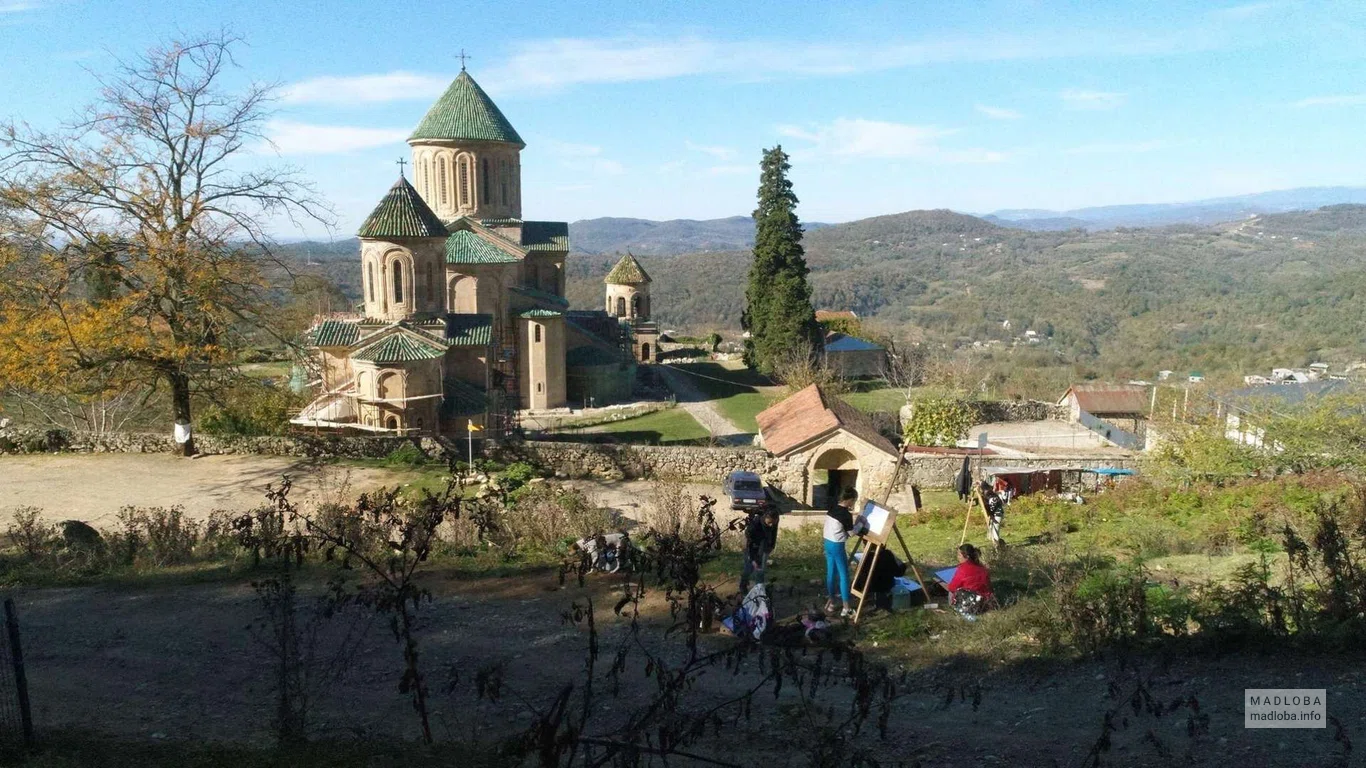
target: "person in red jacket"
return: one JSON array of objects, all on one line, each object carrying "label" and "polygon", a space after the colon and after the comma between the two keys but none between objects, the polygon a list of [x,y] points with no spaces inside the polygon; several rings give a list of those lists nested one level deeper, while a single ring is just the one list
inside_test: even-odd
[{"label": "person in red jacket", "polygon": [[985,611],[994,598],[991,586],[989,570],[982,564],[980,551],[973,544],[962,544],[958,549],[959,565],[953,577],[946,586],[949,596],[949,602],[959,612],[970,619]]}]

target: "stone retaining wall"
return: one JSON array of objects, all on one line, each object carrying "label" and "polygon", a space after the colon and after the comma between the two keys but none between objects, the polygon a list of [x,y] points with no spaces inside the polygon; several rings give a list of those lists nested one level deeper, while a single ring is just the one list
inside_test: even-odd
[{"label": "stone retaining wall", "polygon": [[[946,489],[952,487],[954,477],[962,464],[962,456],[947,456],[913,455],[908,457],[901,472],[897,490],[903,490],[908,484],[917,485],[923,489]],[[1066,467],[1079,469],[1109,467],[1124,469],[1138,469],[1138,462],[1136,458],[1063,456],[1024,459],[989,456],[982,459],[980,465],[999,467],[1039,468],[1054,467]],[[979,460],[973,459],[974,471],[979,465]]]}]

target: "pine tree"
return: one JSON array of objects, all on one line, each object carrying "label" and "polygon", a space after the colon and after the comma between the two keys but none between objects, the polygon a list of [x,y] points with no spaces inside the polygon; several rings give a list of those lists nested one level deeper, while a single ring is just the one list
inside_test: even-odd
[{"label": "pine tree", "polygon": [[818,335],[807,277],[809,272],[801,243],[803,233],[795,211],[798,200],[787,177],[790,167],[787,154],[778,146],[764,152],[758,196],[758,207],[753,214],[756,224],[754,254],[746,295],[746,308],[742,316],[742,326],[751,334],[746,342],[745,355],[746,363],[766,373],[772,373],[776,361],[800,349],[813,355]]}]

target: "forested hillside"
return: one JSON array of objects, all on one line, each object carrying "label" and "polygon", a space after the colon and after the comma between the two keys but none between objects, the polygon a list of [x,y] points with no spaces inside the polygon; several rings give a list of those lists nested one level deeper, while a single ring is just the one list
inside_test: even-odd
[{"label": "forested hillside", "polygon": [[[1340,362],[1366,357],[1366,206],[1338,205],[1317,210],[1265,215],[1210,227],[1183,225],[1157,229],[1122,229],[1102,232],[1021,230],[948,211],[917,211],[862,220],[809,231],[805,240],[817,307],[849,308],[896,338],[957,345],[998,340],[1006,344],[1029,329],[1047,338],[1030,357],[1038,364],[1047,360],[1085,365],[1106,374],[1151,377],[1158,368],[1253,372],[1275,365],[1301,365],[1319,359]],[[663,325],[696,330],[738,330],[749,257],[747,249],[639,258],[653,277],[655,315]],[[360,296],[356,240],[324,244],[295,244],[287,252],[297,272],[326,276],[353,302]],[[602,278],[618,256],[575,254],[568,259],[568,294],[575,307],[598,308],[602,295]]]},{"label": "forested hillside", "polygon": [[[1158,367],[1257,371],[1274,364],[1303,364],[1318,358],[1344,361],[1362,356],[1366,315],[1366,206],[1342,205],[1306,212],[1266,215],[1231,224],[1092,232],[1035,232],[1000,227],[980,219],[946,211],[919,211],[852,222],[807,233],[806,245],[818,307],[853,309],[899,337],[952,344],[1011,339],[1031,329],[1051,340],[1043,345],[1063,360],[1082,362],[1108,372],[1149,377]],[[655,314],[663,324],[697,329],[738,327],[748,255],[745,251],[642,258],[652,276]],[[570,297],[576,306],[597,307],[611,256],[570,258]]]}]

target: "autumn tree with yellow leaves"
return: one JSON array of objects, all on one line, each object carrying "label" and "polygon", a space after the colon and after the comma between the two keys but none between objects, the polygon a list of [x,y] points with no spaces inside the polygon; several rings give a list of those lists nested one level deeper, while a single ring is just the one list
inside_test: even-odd
[{"label": "autumn tree with yellow leaves", "polygon": [[[271,303],[266,300],[263,269],[275,263],[268,226],[284,221],[328,222],[330,212],[294,168],[269,166],[260,156],[273,85],[249,84],[234,92],[223,83],[236,68],[232,53],[241,41],[227,34],[214,34],[155,48],[100,78],[99,98],[68,125],[49,133],[11,119],[0,128],[0,383],[29,392],[98,397],[138,388],[167,390],[175,424],[190,425],[193,394],[225,373],[230,375],[247,340],[272,330]],[[181,444],[185,456],[195,452],[192,438]]]}]

